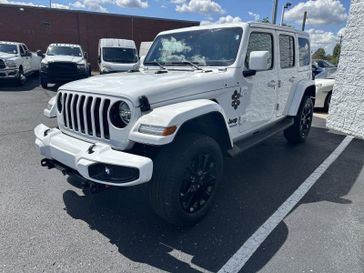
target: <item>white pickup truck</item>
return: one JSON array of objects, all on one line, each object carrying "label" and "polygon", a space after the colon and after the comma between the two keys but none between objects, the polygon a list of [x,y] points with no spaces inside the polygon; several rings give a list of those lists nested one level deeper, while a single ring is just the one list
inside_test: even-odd
[{"label": "white pickup truck", "polygon": [[103,185],[127,187],[149,182],[150,202],[156,213],[169,222],[178,225],[192,225],[202,218],[210,208],[222,180],[224,155],[233,156],[282,130],[289,143],[302,143],[307,139],[311,127],[315,94],[315,85],[312,78],[309,34],[291,28],[259,23],[232,23],[234,24],[201,26],[161,32],[156,38],[148,53],[140,70],[122,74],[103,75],[63,85],[58,91],[55,103],[58,124],[57,128],[50,128],[42,124],[35,127],[36,147],[44,158],[41,163],[48,168],[58,168],[65,174],[81,178],[94,189]]},{"label": "white pickup truck", "polygon": [[3,41],[0,41],[0,79],[11,79],[16,80],[19,85],[23,85],[26,81],[26,77],[32,73],[39,72],[40,70],[40,65],[42,58],[42,53],[38,49],[37,53],[30,52],[27,46],[23,43]]}]

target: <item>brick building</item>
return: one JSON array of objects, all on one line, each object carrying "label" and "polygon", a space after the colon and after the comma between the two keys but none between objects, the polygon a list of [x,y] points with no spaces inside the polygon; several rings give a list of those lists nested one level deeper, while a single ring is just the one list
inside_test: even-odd
[{"label": "brick building", "polygon": [[199,22],[186,21],[123,15],[78,11],[33,7],[26,6],[4,5],[0,5],[0,40],[25,42],[32,51],[39,50],[45,51],[48,45],[55,42],[81,44],[84,49],[89,55],[89,59],[92,64],[93,68],[97,68],[97,52],[98,40],[101,38],[118,38],[133,39],[139,47],[141,41],[151,41],[160,31],[190,26],[199,25]]},{"label": "brick building", "polygon": [[364,0],[352,0],[351,5],[349,18],[342,45],[340,60],[336,77],[336,82],[334,88],[330,107],[330,111],[327,125],[331,128],[364,138]]}]

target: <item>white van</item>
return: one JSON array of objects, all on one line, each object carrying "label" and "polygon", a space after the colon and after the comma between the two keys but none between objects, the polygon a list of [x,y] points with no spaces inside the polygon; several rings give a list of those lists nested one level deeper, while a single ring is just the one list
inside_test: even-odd
[{"label": "white van", "polygon": [[147,41],[149,42],[141,42],[140,46],[139,53],[140,58],[147,55],[148,52],[153,42],[151,41]]},{"label": "white van", "polygon": [[134,40],[116,39],[108,38],[104,38],[99,40],[98,53],[98,61],[100,72],[101,74],[106,73],[117,72],[121,72],[139,68],[139,60],[136,46]]}]

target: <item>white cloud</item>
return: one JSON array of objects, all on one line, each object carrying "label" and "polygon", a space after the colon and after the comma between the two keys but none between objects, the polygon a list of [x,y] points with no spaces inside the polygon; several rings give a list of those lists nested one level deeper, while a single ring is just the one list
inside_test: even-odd
[{"label": "white cloud", "polygon": [[16,1],[0,0],[0,4],[4,4],[17,5],[30,6],[41,7],[45,7],[44,5],[36,4],[35,4],[31,2],[26,2]]},{"label": "white cloud", "polygon": [[59,3],[51,3],[51,7],[53,8],[62,9],[69,9],[72,8],[68,5],[63,4]]},{"label": "white cloud", "polygon": [[292,22],[293,21],[298,23],[302,22],[304,11],[308,11],[308,17],[307,24],[317,25],[322,24],[341,23],[345,21],[347,17],[347,14],[345,8],[342,3],[338,0],[307,0],[309,1],[299,3],[295,6],[288,10],[285,15],[285,19]]},{"label": "white cloud", "polygon": [[308,30],[309,35],[310,33],[311,43],[311,49],[314,53],[318,48],[324,48],[326,52],[326,54],[332,54],[333,49],[338,42],[339,42],[340,36],[345,30],[344,29],[344,28],[340,30],[336,35],[332,32],[327,32],[322,30],[314,29],[313,28]]},{"label": "white cloud", "polygon": [[254,21],[259,21],[260,17],[260,15],[252,12],[250,11],[248,12],[249,16],[250,16],[254,18]]},{"label": "white cloud", "polygon": [[230,15],[228,15],[226,16],[220,17],[216,22],[208,21],[209,20],[201,21],[201,25],[216,24],[220,24],[231,23],[240,22],[243,20],[239,17],[234,17]]},{"label": "white cloud", "polygon": [[149,6],[149,5],[148,1],[144,0],[116,0],[115,2],[118,6],[123,7],[129,7],[144,8],[148,8]]},{"label": "white cloud", "polygon": [[184,1],[174,0],[173,2],[177,4],[176,9],[176,11],[181,12],[195,12],[204,14],[217,13],[223,13],[225,12],[221,6],[216,2],[212,0],[191,0],[188,2]]}]

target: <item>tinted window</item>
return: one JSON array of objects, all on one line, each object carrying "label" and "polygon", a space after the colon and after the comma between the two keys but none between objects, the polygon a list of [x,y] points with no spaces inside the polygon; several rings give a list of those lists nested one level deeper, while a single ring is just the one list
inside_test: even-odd
[{"label": "tinted window", "polygon": [[107,62],[124,63],[136,63],[138,60],[137,53],[135,49],[129,48],[104,47],[103,49],[102,47],[103,56],[103,60]]},{"label": "tinted window", "polygon": [[280,35],[279,37],[280,51],[280,65],[282,69],[294,67],[295,65],[295,49],[294,38],[293,36],[285,35]]},{"label": "tinted window", "polygon": [[310,58],[311,54],[310,53],[310,45],[308,39],[304,38],[298,38],[299,48],[299,65],[302,66],[308,66],[310,63]]},{"label": "tinted window", "polygon": [[0,52],[11,54],[17,54],[18,52],[18,50],[16,45],[8,44],[0,44]]},{"label": "tinted window", "polygon": [[208,29],[175,33],[158,36],[153,44],[146,57],[144,64],[151,65],[155,65],[156,61],[164,65],[186,65],[186,62],[192,62],[199,65],[216,66],[227,66],[234,63],[239,49],[242,35],[242,28],[215,28],[213,29]]},{"label": "tinted window", "polygon": [[268,51],[270,54],[270,68],[273,68],[273,37],[271,34],[267,33],[253,32],[250,36],[249,41],[245,64],[246,62],[246,66],[249,70],[249,63],[250,53],[254,51]]},{"label": "tinted window", "polygon": [[20,54],[23,55],[25,54],[25,52],[22,46],[20,44],[19,48],[20,50]]},{"label": "tinted window", "polygon": [[60,55],[73,56],[77,56],[81,57],[82,55],[82,53],[80,47],[64,46],[49,46],[46,54],[51,56],[54,55]]}]

